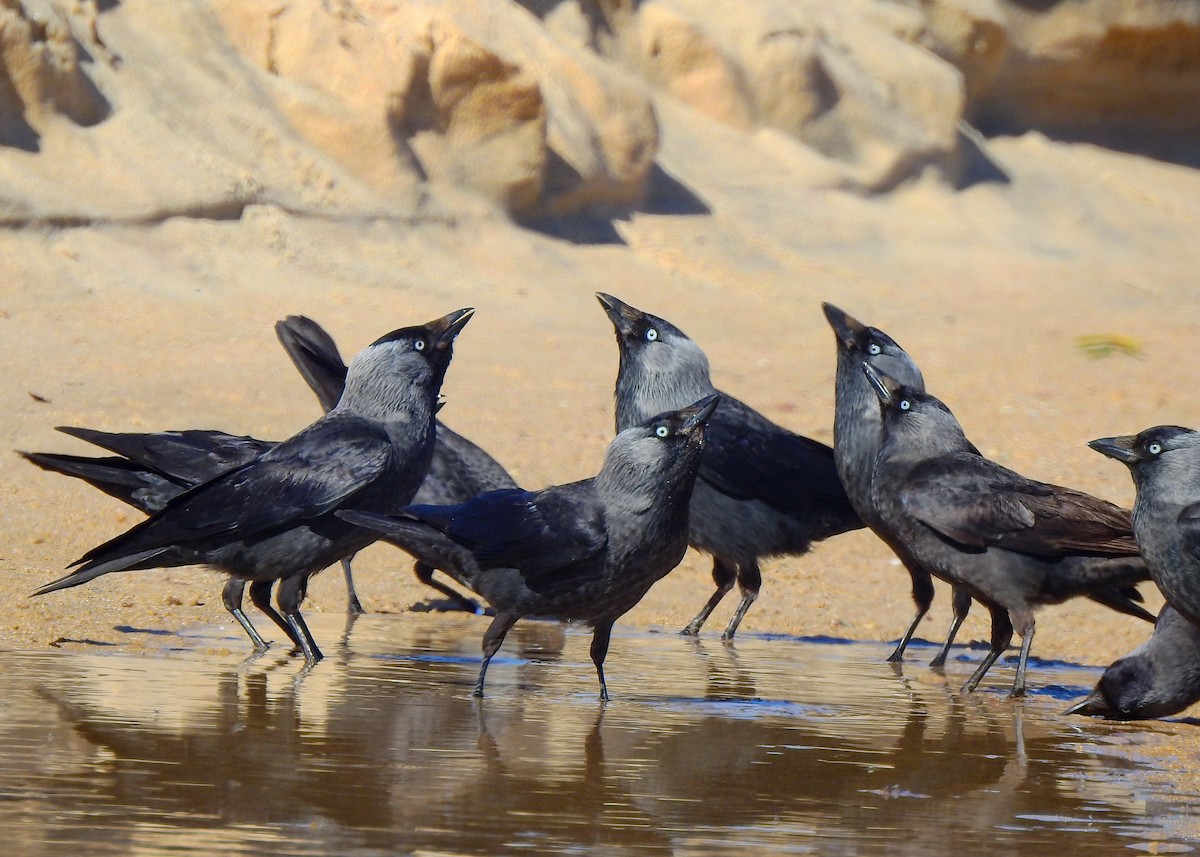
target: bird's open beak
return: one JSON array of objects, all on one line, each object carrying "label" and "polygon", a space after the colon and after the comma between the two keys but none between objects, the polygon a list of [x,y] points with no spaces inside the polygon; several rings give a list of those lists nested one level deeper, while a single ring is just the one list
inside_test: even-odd
[{"label": "bird's open beak", "polygon": [[706,424],[718,405],[720,398],[720,394],[712,394],[679,411],[679,415],[682,421],[678,432],[685,434],[690,434]]},{"label": "bird's open beak", "polygon": [[836,335],[839,347],[849,351],[856,351],[859,336],[866,330],[866,326],[837,307],[825,301],[822,305],[827,321]]},{"label": "bird's open beak", "polygon": [[1066,715],[1076,714],[1086,716],[1108,716],[1110,712],[1110,706],[1097,688],[1081,701],[1073,705],[1062,713]]},{"label": "bird's open beak", "polygon": [[900,385],[892,378],[879,372],[867,364],[863,362],[862,369],[882,405],[886,407],[892,405],[896,392]]},{"label": "bird's open beak", "polygon": [[1088,443],[1089,447],[1107,457],[1129,464],[1135,464],[1139,459],[1134,450],[1136,436],[1116,436],[1093,440]]},{"label": "bird's open beak", "polygon": [[474,308],[464,308],[450,313],[434,321],[428,322],[425,326],[430,332],[431,346],[436,349],[444,349],[451,345],[458,334],[474,314]]},{"label": "bird's open beak", "polygon": [[608,294],[597,292],[596,296],[616,329],[617,333],[623,337],[631,335],[634,331],[634,324],[643,317],[643,313],[635,308]]}]

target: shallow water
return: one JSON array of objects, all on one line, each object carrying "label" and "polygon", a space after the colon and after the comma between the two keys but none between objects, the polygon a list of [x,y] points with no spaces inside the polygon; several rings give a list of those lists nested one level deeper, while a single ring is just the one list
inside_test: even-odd
[{"label": "shallow water", "polygon": [[606,666],[613,702],[601,706],[588,653],[589,631],[550,622],[522,622],[492,663],[485,700],[471,698],[485,618],[407,614],[363,617],[343,631],[341,618],[315,616],[311,625],[328,658],[309,672],[280,650],[246,662],[236,629],[210,628],[183,637],[163,636],[161,655],[0,653],[7,688],[0,725],[0,827],[13,854],[499,854],[886,854],[891,855],[1164,853],[1190,850],[1175,822],[1200,804],[1150,768],[1111,753],[1138,728],[1059,716],[1067,701],[1094,685],[1100,670],[1041,662],[1031,669],[1032,698],[1019,704],[1003,698],[1012,668],[995,667],[986,691],[965,697],[957,691],[979,654],[960,654],[943,676],[923,666],[933,651],[916,648],[902,670],[885,663],[887,646],[745,635],[734,645],[618,627]]}]

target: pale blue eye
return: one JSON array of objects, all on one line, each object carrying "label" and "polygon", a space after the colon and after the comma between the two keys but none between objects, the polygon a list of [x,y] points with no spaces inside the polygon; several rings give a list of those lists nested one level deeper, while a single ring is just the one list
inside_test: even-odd
[{"label": "pale blue eye", "polygon": [[899,404],[899,408],[903,411],[907,411],[911,409],[911,402],[908,400],[902,400]]},{"label": "pale blue eye", "polygon": [[426,346],[426,342],[422,339],[419,339],[414,342],[414,349],[419,352],[424,350]]},{"label": "pale blue eye", "polygon": [[648,341],[656,341],[659,337],[658,331],[653,328],[649,328],[646,332],[645,336]]},{"label": "pale blue eye", "polygon": [[1152,442],[1148,447],[1148,451],[1153,455],[1159,455],[1162,451],[1162,445],[1157,442]]},{"label": "pale blue eye", "polygon": [[880,344],[872,342],[868,348],[868,353],[872,356],[876,356],[880,354],[882,350]]},{"label": "pale blue eye", "polygon": [[665,426],[658,426],[655,431],[655,434],[660,438],[667,438],[670,433],[669,429]]}]

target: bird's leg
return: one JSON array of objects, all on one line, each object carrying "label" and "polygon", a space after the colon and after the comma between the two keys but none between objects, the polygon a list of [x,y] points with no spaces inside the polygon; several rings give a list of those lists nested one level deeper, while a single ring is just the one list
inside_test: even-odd
[{"label": "bird's leg", "polygon": [[465,611],[477,615],[483,615],[484,611],[480,604],[472,599],[458,592],[448,585],[433,579],[432,575],[436,569],[426,563],[419,561],[414,564],[414,572],[418,580],[422,583],[436,589]]},{"label": "bird's leg", "polygon": [[756,560],[751,560],[749,564],[738,564],[738,582],[742,595],[742,599],[727,627],[722,635],[722,639],[726,641],[732,640],[740,623],[748,610],[757,598],[760,590],[762,581],[760,568]]},{"label": "bird's leg", "polygon": [[1034,620],[1032,614],[1022,610],[1016,617],[1017,632],[1022,636],[1022,641],[1015,680],[1008,698],[1020,698],[1026,695],[1026,675],[1027,661],[1035,631]]},{"label": "bird's leg", "polygon": [[348,595],[347,612],[353,615],[361,615],[366,612],[363,607],[357,595],[352,575],[351,562],[352,556],[341,560],[342,567]]},{"label": "bird's leg", "polygon": [[473,696],[482,698],[485,677],[490,661],[502,644],[506,635],[516,622],[520,616],[510,613],[499,612],[493,619],[484,635],[482,646],[483,657],[476,685],[473,691]]},{"label": "bird's leg", "polygon": [[295,575],[284,579],[277,586],[276,599],[280,611],[293,632],[308,665],[315,665],[323,656],[316,644],[299,610],[299,606],[304,597],[307,587],[307,581],[304,575]]},{"label": "bird's leg", "polygon": [[973,692],[986,673],[1011,642],[1013,631],[1013,627],[1007,610],[996,605],[989,605],[992,623],[991,640],[991,648],[977,669],[963,687],[963,692]]},{"label": "bird's leg", "polygon": [[959,587],[953,587],[953,619],[946,639],[939,653],[930,663],[931,667],[939,668],[943,666],[957,633],[968,614],[972,603],[972,597],[968,591]]},{"label": "bird's leg", "polygon": [[252,641],[255,654],[268,651],[269,645],[254,627],[242,609],[245,581],[239,578],[231,577],[223,589],[222,596],[224,605],[228,612],[232,615]]},{"label": "bird's leg", "polygon": [[592,660],[596,668],[600,686],[600,701],[607,702],[610,698],[607,690],[603,668],[610,641],[613,622],[595,625],[590,651]]},{"label": "bird's leg", "polygon": [[250,596],[252,601],[258,609],[270,618],[285,633],[296,649],[300,650],[300,643],[293,630],[274,608],[270,602],[271,589],[273,581],[253,581],[250,585]]},{"label": "bird's leg", "polygon": [[917,606],[917,612],[895,649],[887,658],[888,662],[897,663],[902,661],[904,652],[921,621],[928,611],[934,596],[934,589],[930,574],[922,568],[906,563],[912,582],[912,597]]},{"label": "bird's leg", "polygon": [[713,610],[732,588],[736,579],[736,570],[734,566],[725,562],[715,556],[712,575],[717,588],[704,607],[681,633],[685,635],[696,636]]}]

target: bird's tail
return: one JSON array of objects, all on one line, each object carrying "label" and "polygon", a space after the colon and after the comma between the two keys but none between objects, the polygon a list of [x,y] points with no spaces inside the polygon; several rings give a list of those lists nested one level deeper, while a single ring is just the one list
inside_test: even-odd
[{"label": "bird's tail", "polygon": [[162,547],[141,552],[108,562],[87,564],[67,575],[44,585],[31,593],[31,597],[81,585],[110,572],[116,571],[131,570],[141,567],[152,567],[141,565],[169,549]]},{"label": "bird's tail", "polygon": [[1157,618],[1139,604],[1145,600],[1136,587],[1131,586],[1118,589],[1105,590],[1089,594],[1089,599],[1117,611],[1143,620],[1154,624]]},{"label": "bird's tail", "polygon": [[357,526],[376,531],[382,535],[383,540],[404,550],[420,561],[446,572],[463,584],[474,589],[472,581],[479,569],[469,551],[432,526],[407,515],[388,515],[352,510],[335,511],[336,516]]},{"label": "bird's tail", "polygon": [[42,469],[81,479],[109,495],[148,513],[157,512],[170,498],[183,491],[182,487],[122,457],[91,457],[49,453],[35,453],[19,452],[24,458]]},{"label": "bird's tail", "polygon": [[1080,594],[1117,611],[1154,623],[1154,616],[1137,605],[1143,599],[1136,589],[1136,584],[1150,579],[1149,569],[1141,556],[1106,557],[1104,556],[1069,556],[1058,563],[1048,582],[1049,602],[1056,603]]},{"label": "bird's tail", "polygon": [[276,323],[275,330],[281,343],[325,410],[331,410],[339,401],[345,385],[347,368],[332,337],[314,321],[304,316],[290,316]]}]

